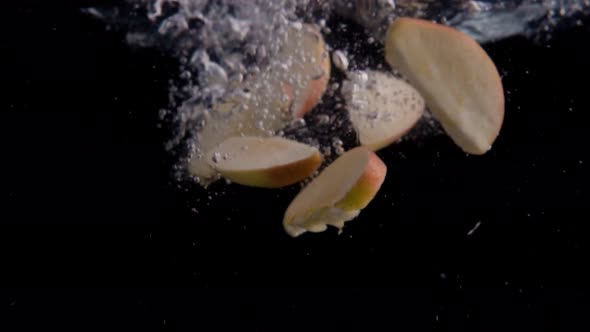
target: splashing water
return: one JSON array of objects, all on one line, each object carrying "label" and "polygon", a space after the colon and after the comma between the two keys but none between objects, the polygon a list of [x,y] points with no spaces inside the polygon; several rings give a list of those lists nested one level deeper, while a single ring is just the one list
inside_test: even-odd
[{"label": "splashing water", "polygon": [[[176,132],[166,146],[171,151],[183,151],[179,163],[186,165],[192,154],[200,153],[200,143],[194,134],[207,125],[210,107],[237,91],[236,87],[248,76],[258,75],[269,67],[273,59],[285,44],[289,27],[298,27],[303,22],[317,24],[328,41],[335,40],[348,51],[337,53],[342,61],[351,61],[350,69],[364,69],[376,63],[378,67],[384,65],[376,60],[359,60],[368,56],[364,48],[380,43],[389,22],[400,16],[408,16],[432,20],[452,26],[468,34],[481,44],[515,35],[523,35],[537,42],[545,42],[557,28],[581,24],[581,19],[590,14],[590,0],[514,0],[510,1],[422,0],[332,0],[128,0],[117,8],[86,8],[86,12],[112,25],[126,29],[128,43],[139,47],[157,47],[167,51],[179,60],[180,68],[169,91],[171,98],[170,110],[162,111],[160,116],[172,122]],[[313,113],[311,125],[298,121],[277,134],[297,139],[321,148],[326,157],[336,156],[343,151],[343,144],[333,144],[345,136],[350,127],[340,115],[320,110]],[[330,83],[326,95],[332,99],[325,108],[336,109],[343,108],[338,98],[339,83]],[[347,38],[347,32],[354,29],[352,23],[362,28],[365,38],[362,45],[353,45],[360,42],[355,38]],[[263,128],[266,114],[261,112],[259,122]],[[342,58],[343,54],[348,54],[348,58]],[[180,173],[186,175],[184,167]]]}]

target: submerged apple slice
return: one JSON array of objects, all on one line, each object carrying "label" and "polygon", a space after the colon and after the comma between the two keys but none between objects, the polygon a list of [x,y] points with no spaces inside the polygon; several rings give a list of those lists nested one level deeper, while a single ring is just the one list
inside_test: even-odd
[{"label": "submerged apple slice", "polygon": [[320,166],[322,159],[320,152],[316,148],[291,140],[279,137],[264,138],[260,137],[232,137],[224,141],[207,154],[207,162],[224,177],[236,183],[255,187],[278,188],[296,183],[308,177]]},{"label": "submerged apple slice", "polygon": [[390,74],[374,71],[361,71],[351,73],[349,80],[344,83],[342,90],[346,100],[351,122],[356,130],[361,144],[375,151],[385,147],[398,140],[413,127],[423,114],[425,107],[424,100],[414,88],[402,80]]},{"label": "submerged apple slice", "polygon": [[492,60],[478,44],[464,33],[449,27],[418,19],[400,18],[390,25],[386,36],[385,45],[386,59],[391,66],[399,70],[421,94],[434,115],[438,119],[449,136],[466,152],[473,154],[483,154],[488,151],[499,133],[504,118],[504,94],[500,76]]},{"label": "submerged apple slice", "polygon": [[277,71],[284,75],[284,82],[293,87],[294,93],[294,100],[291,111],[294,118],[299,118],[303,116],[319,103],[327,87],[331,72],[331,64],[329,54],[323,38],[319,30],[316,26],[308,24],[299,24],[290,26],[287,32],[286,41],[276,58]]},{"label": "submerged apple slice", "polygon": [[[215,107],[206,121],[204,126],[196,135],[196,146],[198,150],[190,159],[188,165],[188,169],[192,175],[196,176],[202,185],[206,186],[217,179],[217,173],[214,168],[209,165],[206,157],[209,151],[229,137],[245,135],[254,136],[264,136],[272,134],[275,128],[267,130],[267,128],[280,125],[276,119],[264,121],[257,111],[242,109],[243,104],[230,102],[226,102]],[[215,112],[228,112],[222,114]]]},{"label": "submerged apple slice", "polygon": [[286,211],[283,221],[284,228],[289,235],[296,237],[307,231],[314,232],[323,232],[329,224],[342,230],[345,222],[353,219],[359,214],[361,209],[367,206],[376,194],[383,183],[386,173],[386,166],[376,154],[365,147],[357,147],[345,153],[332,163],[300,192],[291,203]]}]

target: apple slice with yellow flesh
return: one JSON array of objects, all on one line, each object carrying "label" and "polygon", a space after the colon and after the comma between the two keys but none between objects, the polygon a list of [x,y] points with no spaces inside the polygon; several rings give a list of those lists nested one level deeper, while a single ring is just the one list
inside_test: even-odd
[{"label": "apple slice with yellow flesh", "polygon": [[322,164],[322,156],[317,148],[291,140],[279,137],[252,137],[243,136],[239,137],[232,137],[224,141],[207,154],[207,161],[212,168],[216,170],[225,178],[239,184],[257,187],[270,188],[278,188],[296,183],[310,176]]},{"label": "apple slice with yellow flesh", "polygon": [[[217,178],[217,173],[214,168],[209,165],[206,157],[209,151],[229,137],[245,135],[256,136],[265,136],[269,135],[264,123],[256,112],[244,111],[234,112],[230,111],[226,114],[211,113],[204,126],[196,135],[197,152],[193,155],[189,161],[188,168],[191,174],[197,177],[202,185],[206,186]],[[227,108],[238,107],[228,102],[220,105]]]},{"label": "apple slice with yellow flesh", "polygon": [[342,230],[344,223],[359,215],[360,211],[368,205],[380,188],[386,175],[386,166],[374,152],[365,147],[357,147],[343,154],[325,169],[304,188],[294,199],[286,210],[283,221],[283,226],[289,235],[296,237],[308,231],[313,232],[323,232],[329,224]]},{"label": "apple slice with yellow flesh", "polygon": [[325,43],[318,29],[313,25],[303,24],[289,27],[286,40],[276,57],[265,70],[248,78],[236,89],[235,93],[229,96],[221,103],[214,106],[204,128],[197,134],[197,145],[199,152],[191,157],[188,167],[190,173],[198,178],[202,184],[206,185],[215,179],[217,173],[206,160],[206,154],[214,147],[229,137],[242,135],[251,136],[270,136],[287,125],[290,121],[302,117],[318,103],[325,92],[330,76],[330,62]]},{"label": "apple slice with yellow flesh", "polygon": [[347,103],[350,119],[358,135],[360,144],[376,151],[389,145],[398,140],[414,126],[423,114],[425,107],[425,103],[422,97],[412,86],[391,74],[375,71],[359,71],[351,73],[342,90]]},{"label": "apple slice with yellow flesh", "polygon": [[393,22],[388,29],[385,42],[385,54],[387,62],[408,78],[410,82],[422,95],[433,114],[441,123],[446,132],[458,146],[468,153],[475,154],[483,154],[488,151],[498,135],[504,118],[504,94],[500,76],[494,63],[477,42],[458,30],[442,25],[418,19],[400,18]]}]

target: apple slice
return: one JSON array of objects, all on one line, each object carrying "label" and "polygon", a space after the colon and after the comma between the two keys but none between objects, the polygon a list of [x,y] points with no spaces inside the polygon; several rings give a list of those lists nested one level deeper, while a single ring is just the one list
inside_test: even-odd
[{"label": "apple slice", "polygon": [[224,141],[207,154],[207,162],[224,177],[236,183],[250,186],[268,188],[278,188],[296,183],[310,176],[322,164],[322,157],[317,148],[291,140],[279,137],[272,137],[266,138],[241,136],[243,137],[232,137]]},{"label": "apple slice", "polygon": [[365,147],[358,147],[346,152],[332,163],[300,192],[291,203],[287,209],[283,221],[283,226],[289,235],[296,237],[307,231],[314,232],[323,232],[329,224],[342,230],[345,222],[353,219],[359,214],[361,209],[367,206],[376,194],[383,183],[386,173],[386,166],[374,152]]},{"label": "apple slice", "polygon": [[286,38],[286,42],[277,57],[277,69],[281,68],[282,72],[285,76],[285,80],[294,90],[294,100],[291,110],[294,118],[299,118],[303,116],[319,103],[327,87],[331,72],[331,64],[329,54],[323,38],[319,30],[316,26],[308,24],[296,24],[289,27]]},{"label": "apple slice", "polygon": [[390,74],[376,71],[359,71],[351,73],[349,80],[344,83],[342,91],[346,100],[351,122],[356,130],[359,138],[360,144],[366,146],[375,151],[385,147],[398,140],[414,126],[423,114],[425,107],[424,100],[414,88],[402,80]]},{"label": "apple slice", "polygon": [[478,44],[464,33],[449,27],[418,19],[400,18],[391,24],[387,32],[385,43],[385,54],[387,62],[408,78],[410,82],[420,93],[435,116],[441,123],[447,133],[465,152],[473,154],[483,154],[488,151],[498,135],[504,118],[504,94],[500,76],[492,60]]},{"label": "apple slice", "polygon": [[[229,137],[245,135],[256,136],[263,136],[275,133],[271,130],[266,130],[265,124],[260,115],[254,111],[240,109],[243,104],[234,104],[227,102],[216,107],[214,111],[210,113],[205,125],[196,135],[196,142],[197,152],[189,159],[188,169],[190,173],[198,178],[200,184],[206,186],[212,182],[217,178],[217,172],[208,163],[206,157],[209,151]],[[224,113],[218,113],[220,108],[225,108],[230,110],[223,110]]]}]

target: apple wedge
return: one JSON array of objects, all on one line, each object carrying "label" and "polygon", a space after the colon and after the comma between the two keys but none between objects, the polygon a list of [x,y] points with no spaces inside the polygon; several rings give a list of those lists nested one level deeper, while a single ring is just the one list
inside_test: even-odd
[{"label": "apple wedge", "polygon": [[462,32],[446,26],[418,19],[400,18],[393,22],[388,29],[385,42],[385,54],[387,62],[393,67],[399,70],[421,94],[434,115],[441,123],[446,132],[458,146],[468,153],[475,154],[483,154],[488,151],[498,135],[504,118],[504,94],[501,79],[497,69],[488,55],[475,41]]},{"label": "apple wedge", "polygon": [[287,40],[277,57],[278,63],[277,67],[282,68],[285,76],[285,82],[294,87],[294,100],[291,110],[294,118],[299,118],[303,116],[319,103],[327,87],[331,72],[331,64],[329,54],[322,36],[319,30],[316,26],[308,24],[291,26],[287,32]]},{"label": "apple wedge", "polygon": [[342,91],[346,101],[350,119],[358,135],[360,144],[376,151],[389,145],[398,140],[414,126],[423,114],[425,107],[425,102],[419,93],[412,86],[391,74],[375,71],[352,72],[348,80],[344,83]]},{"label": "apple wedge", "polygon": [[365,147],[358,147],[346,152],[331,164],[305,187],[294,199],[286,210],[283,221],[283,226],[289,235],[296,237],[308,231],[313,232],[323,232],[329,224],[342,230],[345,222],[354,219],[372,200],[382,185],[386,174],[386,166],[374,152]]},{"label": "apple wedge", "polygon": [[225,178],[239,184],[257,187],[270,188],[278,188],[296,183],[310,176],[322,164],[322,157],[318,149],[295,141],[279,137],[271,137],[267,138],[242,136],[244,137],[232,137],[224,141],[207,154],[207,161],[211,167],[217,171]]}]

